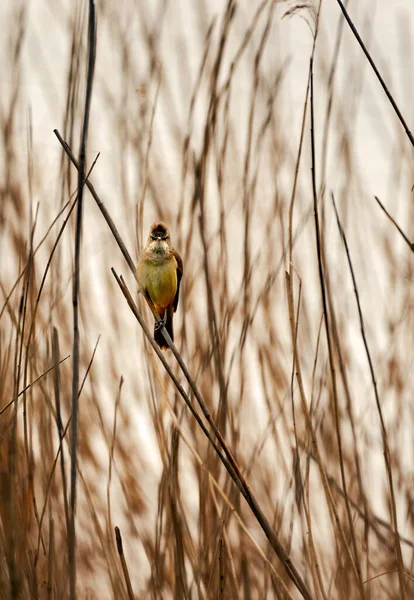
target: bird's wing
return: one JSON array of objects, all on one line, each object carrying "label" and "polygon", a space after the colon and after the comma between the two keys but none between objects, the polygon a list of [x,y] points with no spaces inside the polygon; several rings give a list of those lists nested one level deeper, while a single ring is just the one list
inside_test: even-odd
[{"label": "bird's wing", "polygon": [[176,311],[178,304],[179,299],[180,283],[182,278],[183,272],[183,262],[181,256],[174,250],[172,250],[172,253],[176,260],[177,264],[177,289],[176,294],[174,300],[174,312]]}]

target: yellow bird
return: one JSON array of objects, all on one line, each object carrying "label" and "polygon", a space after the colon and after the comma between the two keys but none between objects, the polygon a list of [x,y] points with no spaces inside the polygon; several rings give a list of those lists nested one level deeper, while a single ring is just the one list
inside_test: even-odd
[{"label": "yellow bird", "polygon": [[[148,302],[153,304],[164,324],[172,340],[174,340],[173,331],[173,315],[177,308],[179,297],[180,284],[183,273],[183,262],[179,254],[172,248],[169,231],[165,224],[161,222],[156,222],[151,226],[148,239],[137,266],[136,274],[139,288]],[[155,322],[154,333],[154,338],[160,348],[167,350],[168,346],[158,326]]]}]

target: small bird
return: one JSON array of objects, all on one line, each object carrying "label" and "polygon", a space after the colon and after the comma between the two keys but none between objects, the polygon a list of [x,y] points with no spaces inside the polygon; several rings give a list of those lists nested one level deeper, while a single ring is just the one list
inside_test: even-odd
[{"label": "small bird", "polygon": [[[173,331],[173,315],[177,308],[179,297],[180,284],[183,273],[183,262],[179,254],[172,248],[169,231],[165,224],[161,222],[156,222],[151,226],[148,239],[137,266],[136,274],[140,292],[142,292],[148,303],[152,303],[163,322],[172,340],[174,340]],[[154,329],[154,338],[160,349],[167,349],[168,346],[160,330],[159,326],[156,321]]]}]

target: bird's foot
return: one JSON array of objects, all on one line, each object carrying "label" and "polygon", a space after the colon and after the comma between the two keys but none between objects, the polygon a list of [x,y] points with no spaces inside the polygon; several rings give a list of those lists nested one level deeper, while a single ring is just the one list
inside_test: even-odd
[{"label": "bird's foot", "polygon": [[156,321],[154,327],[155,327],[155,331],[159,331],[162,327],[166,325],[167,319],[167,314],[165,314],[164,318],[163,318],[158,321]]}]

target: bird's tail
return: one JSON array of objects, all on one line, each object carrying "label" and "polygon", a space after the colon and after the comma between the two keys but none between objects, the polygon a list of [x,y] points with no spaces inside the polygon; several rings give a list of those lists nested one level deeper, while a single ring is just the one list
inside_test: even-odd
[{"label": "bird's tail", "polygon": [[[173,329],[173,320],[174,308],[172,304],[171,306],[166,309],[167,311],[166,329],[170,336],[172,341],[174,340]],[[161,349],[168,349],[169,347],[167,344],[161,331],[161,329],[157,329],[155,325],[154,332],[154,338],[156,342]],[[161,318],[164,316],[160,314]]]}]

